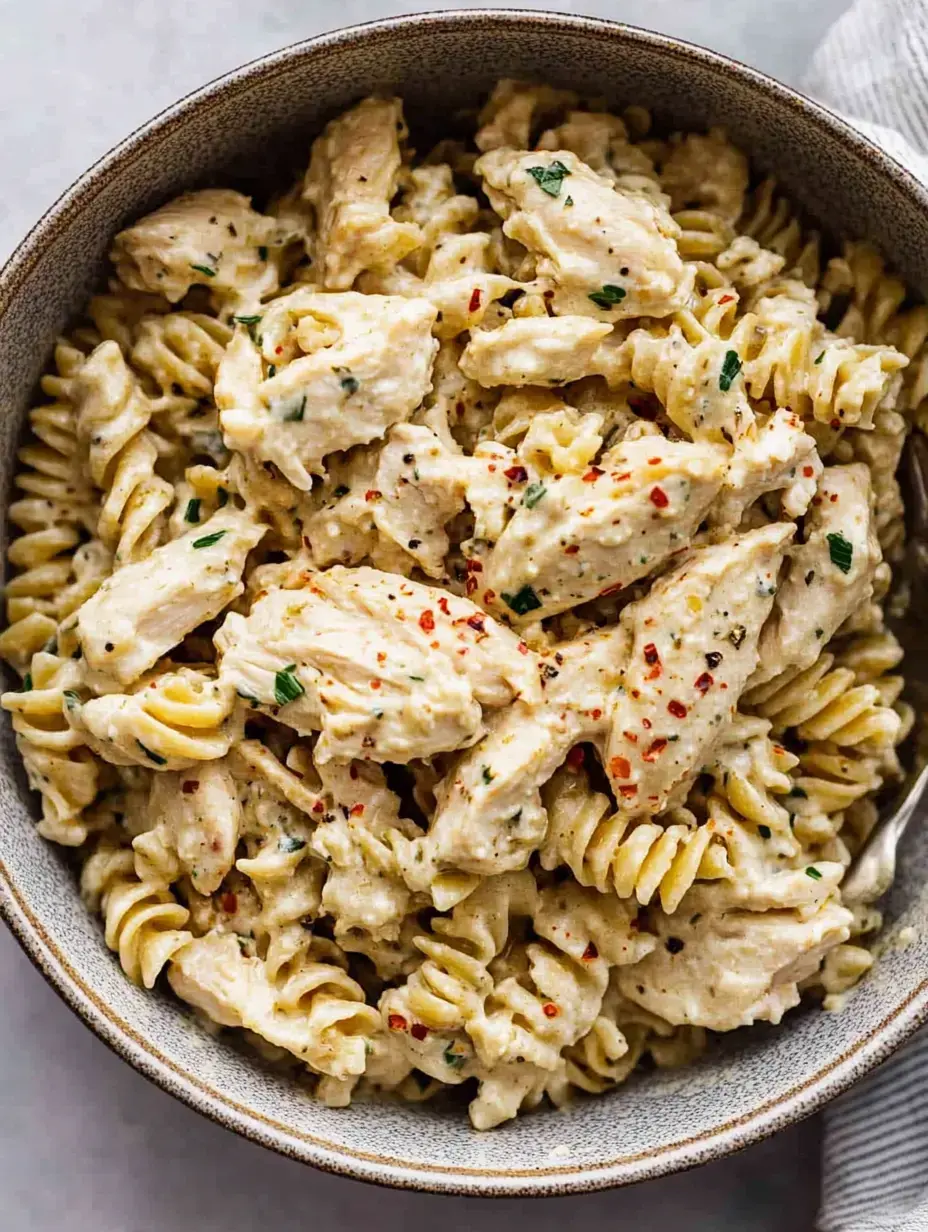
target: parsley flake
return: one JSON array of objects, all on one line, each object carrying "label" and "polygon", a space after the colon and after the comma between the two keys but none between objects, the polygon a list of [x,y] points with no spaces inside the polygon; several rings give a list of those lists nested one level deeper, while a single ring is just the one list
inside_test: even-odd
[{"label": "parsley flake", "polygon": [[281,852],[289,854],[299,851],[306,847],[306,841],[302,839],[287,835],[284,835],[279,839],[278,848]]},{"label": "parsley flake", "polygon": [[821,872],[813,866],[809,866],[804,870],[807,876],[816,881],[819,881],[823,878]]},{"label": "parsley flake", "polygon": [[227,504],[229,497],[229,493],[225,488],[221,486],[217,488],[217,498],[218,508],[223,508]]},{"label": "parsley flake", "polygon": [[814,365],[820,365],[825,355],[825,351],[823,349],[818,355],[814,361]]},{"label": "parsley flake", "polygon": [[333,494],[337,499],[345,496],[349,493],[350,489],[347,485],[342,484],[335,487]]},{"label": "parsley flake", "polygon": [[742,368],[742,361],[736,351],[728,350],[725,355],[719,377],[719,387],[722,392],[728,392]]},{"label": "parsley flake", "polygon": [[200,549],[210,547],[214,545],[222,539],[228,533],[224,530],[214,532],[194,541],[192,545],[193,549]]},{"label": "parsley flake", "polygon": [[137,739],[136,743],[146,756],[154,763],[158,765],[165,765],[167,762],[167,758],[153,751]]},{"label": "parsley flake", "polygon": [[546,194],[553,197],[559,197],[564,178],[572,173],[560,160],[555,159],[548,166],[540,165],[528,168],[527,171]]},{"label": "parsley flake", "polygon": [[294,674],[296,664],[291,665],[276,672],[274,686],[275,699],[279,705],[283,706],[295,700],[304,694],[305,690],[298,678]]},{"label": "parsley flake", "polygon": [[566,198],[564,203],[565,207],[571,207],[575,204],[572,196],[568,195]]},{"label": "parsley flake", "polygon": [[827,534],[830,558],[833,564],[845,574],[850,572],[853,556],[853,546],[840,531]]},{"label": "parsley flake", "polygon": [[191,264],[192,269],[206,276],[211,278],[216,276],[218,270],[199,264]]},{"label": "parsley flake", "polygon": [[455,1051],[454,1042],[448,1044],[443,1055],[445,1061],[448,1066],[454,1069],[460,1069],[464,1064],[466,1060],[466,1055]]},{"label": "parsley flake", "polygon": [[589,293],[588,298],[601,309],[608,310],[621,302],[626,296],[625,288],[612,284],[604,284],[600,291]]},{"label": "parsley flake", "polygon": [[528,485],[523,498],[523,505],[531,509],[536,506],[546,493],[546,488],[544,484],[539,482],[535,482]]},{"label": "parsley flake", "polygon": [[21,692],[28,692],[33,690],[33,681],[31,672],[27,672],[23,680]]},{"label": "parsley flake", "polygon": [[198,498],[191,498],[188,502],[185,510],[184,519],[187,523],[198,523],[200,519],[200,512],[201,500]]},{"label": "parsley flake", "polygon": [[495,777],[488,765],[483,765],[481,771],[483,783],[489,785]]},{"label": "parsley flake", "polygon": [[258,315],[236,315],[232,317],[233,321],[246,326],[252,341],[257,341],[256,336],[256,327],[263,318],[259,313]]},{"label": "parsley flake", "polygon": [[541,608],[542,604],[540,599],[531,585],[527,584],[514,594],[503,593],[502,598],[509,608],[518,615],[523,615],[531,611]]}]

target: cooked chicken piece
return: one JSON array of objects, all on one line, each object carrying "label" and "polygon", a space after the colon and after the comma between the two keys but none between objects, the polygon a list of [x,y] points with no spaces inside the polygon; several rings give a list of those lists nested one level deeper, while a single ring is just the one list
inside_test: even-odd
[{"label": "cooked chicken piece", "polygon": [[669,315],[685,306],[693,286],[693,270],[682,262],[675,243],[679,230],[664,207],[652,198],[619,189],[567,150],[529,152],[503,148],[483,155],[475,165],[493,209],[504,219],[503,232],[537,255],[537,278],[555,292],[551,301],[558,314],[579,314],[611,322],[628,317]]},{"label": "cooked chicken piece", "polygon": [[694,887],[674,916],[655,911],[648,916],[660,939],[659,945],[636,966],[618,971],[619,988],[630,1000],[671,1023],[697,1025],[716,1030],[730,1030],[759,1021],[779,1022],[785,1012],[799,1003],[798,983],[816,970],[825,953],[848,938],[852,915],[832,899],[826,901],[810,915],[792,909],[753,913],[731,906],[726,885]]},{"label": "cooked chicken piece", "polygon": [[88,666],[123,685],[132,683],[201,623],[213,619],[244,590],[242,577],[248,552],[260,541],[267,528],[256,523],[248,513],[228,508],[217,511],[208,521],[151,553],[146,559],[126,565],[105,580],[93,596],[79,608],[76,618],[78,636]]},{"label": "cooked chicken piece", "polygon": [[519,618],[537,620],[580,604],[605,592],[618,590],[658,569],[670,555],[690,542],[723,481],[729,454],[724,447],[648,437],[618,445],[582,474],[562,474],[531,485],[486,562],[486,583]]},{"label": "cooked chicken piece", "polygon": [[421,229],[412,222],[397,222],[390,216],[390,203],[396,191],[401,164],[400,142],[407,136],[400,98],[381,99],[370,97],[331,121],[314,143],[302,195],[313,206],[316,220],[315,262],[324,288],[348,291],[361,271],[391,269],[421,243]]},{"label": "cooked chicken piece", "polygon": [[804,669],[810,666],[839,627],[854,612],[868,603],[873,593],[874,574],[882,558],[875,527],[869,471],[865,463],[826,467],[805,523],[805,540],[790,553],[788,572],[779,589],[771,616],[760,639],[758,668],[751,679],[751,686],[766,682],[788,668]]},{"label": "cooked chicken piece", "polygon": [[606,764],[620,811],[633,817],[657,814],[683,795],[734,715],[741,692],[757,661],[758,637],[773,604],[780,562],[795,529],[790,523],[776,523],[718,545],[693,549],[669,572],[655,582],[647,596],[625,607],[620,620],[633,642],[621,691],[612,710]]},{"label": "cooked chicken piece", "polygon": [[304,287],[274,301],[262,318],[260,350],[243,328],[237,331],[219,367],[214,394],[228,447],[248,452],[261,461],[273,462],[293,485],[304,492],[310,489],[313,474],[323,474],[326,455],[381,438],[392,424],[407,419],[431,387],[431,370],[438,344],[430,335],[436,309],[426,300],[347,293],[326,295]]},{"label": "cooked chicken piece", "polygon": [[282,242],[277,221],[253,211],[249,198],[229,189],[206,189],[177,197],[117,235],[110,255],[121,281],[131,289],[159,293],[172,303],[181,300],[195,283],[207,286],[220,306],[234,311],[257,306],[262,298],[278,288],[278,266],[270,259],[269,248]]},{"label": "cooked chicken piece", "polygon": [[792,519],[801,517],[807,511],[823,469],[814,438],[805,432],[800,417],[787,409],[778,409],[762,428],[751,429],[738,440],[720,493],[710,512],[710,522],[717,526],[737,527],[745,513],[761,496],[773,491],[782,491],[781,506],[783,514]]},{"label": "cooked chicken piece", "polygon": [[461,357],[460,366],[465,375],[485,387],[504,385],[519,386],[571,381],[600,372],[597,355],[600,343],[612,331],[609,322],[592,322],[587,316],[568,316],[556,317],[529,317],[510,320],[496,330],[475,330]]},{"label": "cooked chicken piece", "polygon": [[274,590],[259,598],[248,617],[230,614],[214,640],[223,655],[219,678],[299,732],[322,731],[316,750],[317,762],[350,758],[403,762],[472,744],[482,732],[482,707],[502,707],[518,695],[535,698],[539,691],[533,660],[514,635],[466,600],[377,570],[333,568],[322,574],[307,574],[301,590]]}]

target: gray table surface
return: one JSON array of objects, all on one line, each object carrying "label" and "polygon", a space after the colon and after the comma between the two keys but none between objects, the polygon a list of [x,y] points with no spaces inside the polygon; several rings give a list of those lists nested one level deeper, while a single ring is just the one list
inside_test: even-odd
[{"label": "gray table surface", "polygon": [[[137,1075],[90,1034],[46,986],[7,933],[0,927],[0,1229],[9,1232],[163,1232],[192,1226],[207,1232],[248,1232],[263,1225],[284,1232],[311,1226],[341,1230],[365,1225],[418,1232],[440,1223],[445,1232],[474,1227],[495,1232],[521,1216],[542,1232],[575,1219],[592,1231],[632,1220],[646,1231],[678,1223],[692,1232],[800,1232],[813,1226],[818,1180],[818,1125],[813,1119],[725,1161],[682,1175],[620,1191],[566,1199],[486,1202],[383,1191],[318,1173],[245,1142],[199,1117]],[[446,9],[452,4],[303,0],[209,0],[0,0],[0,259],[4,258],[34,220],[79,173],[125,134],[172,101],[237,64],[329,28],[416,9]],[[628,0],[612,3],[531,5],[621,19],[699,42],[759,67],[790,83],[798,83],[814,47],[848,0]]]}]

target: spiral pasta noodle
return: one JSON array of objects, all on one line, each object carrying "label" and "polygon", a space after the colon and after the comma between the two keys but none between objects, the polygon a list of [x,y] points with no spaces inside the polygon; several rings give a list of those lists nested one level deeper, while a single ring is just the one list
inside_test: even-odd
[{"label": "spiral pasta noodle", "polygon": [[634,897],[644,906],[657,898],[667,913],[675,911],[687,890],[700,877],[715,878],[727,874],[727,859],[711,824],[697,826],[692,815],[680,810],[681,821],[635,823],[612,809],[608,797],[592,791],[584,771],[561,770],[554,776],[544,794],[549,820],[548,831],[541,852],[542,866],[550,870],[565,863],[581,885],[594,887],[601,893],[613,893],[624,899]]}]

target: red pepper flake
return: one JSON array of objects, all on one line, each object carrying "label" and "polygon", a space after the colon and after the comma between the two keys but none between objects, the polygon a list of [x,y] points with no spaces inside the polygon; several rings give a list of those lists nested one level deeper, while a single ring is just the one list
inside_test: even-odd
[{"label": "red pepper flake", "polygon": [[366,490],[365,497],[365,501],[370,502],[379,499],[382,495],[381,491],[374,489]]},{"label": "red pepper flake", "polygon": [[612,473],[611,477],[612,477],[615,482],[620,482],[629,479],[631,475],[631,472],[627,471],[620,473]]},{"label": "red pepper flake", "polygon": [[386,662],[387,657],[386,653],[382,651],[377,653],[377,659],[378,663],[382,664]]},{"label": "red pepper flake", "polygon": [[[410,1028],[410,1033],[413,1038],[419,1041],[424,1040],[428,1034],[428,1029],[423,1023],[414,1023]],[[479,295],[479,292],[474,293]]]},{"label": "red pepper flake", "polygon": [[182,789],[183,794],[193,794],[199,789],[199,780],[188,780],[183,782]]},{"label": "red pepper flake", "polygon": [[583,767],[585,760],[585,751],[582,745],[575,745],[569,752],[566,759],[566,763],[571,770],[576,771]]},{"label": "red pepper flake", "polygon": [[492,589],[488,589],[484,592],[483,599],[485,604],[490,604],[495,600],[496,596],[496,592]]},{"label": "red pepper flake", "polygon": [[477,578],[473,576],[468,576],[465,585],[465,590],[467,595],[471,595],[478,589],[479,585]]},{"label": "red pepper flake", "polygon": [[517,648],[519,652],[524,655],[528,655],[528,645],[523,641],[519,641]]},{"label": "red pepper flake", "polygon": [[565,554],[572,555],[579,553],[579,545],[574,544],[569,546],[565,548]]},{"label": "red pepper flake", "polygon": [[283,347],[278,345],[275,349],[275,354],[279,355],[283,353]]},{"label": "red pepper flake", "polygon": [[720,306],[735,300],[735,295],[727,294],[719,298],[718,303]]},{"label": "red pepper flake", "polygon": [[829,425],[833,430],[837,430],[841,425],[839,418],[836,417],[831,419]]},{"label": "red pepper flake", "polygon": [[481,561],[475,558],[471,558],[466,561],[466,569],[470,572],[478,573],[483,571],[483,566]]},{"label": "red pepper flake", "polygon": [[595,959],[599,956],[599,952],[594,942],[590,941],[587,945],[582,955],[582,961],[591,961]]},{"label": "red pepper flake", "polygon": [[668,704],[667,708],[670,714],[675,718],[684,719],[687,715],[687,706],[676,700],[671,700]]},{"label": "red pepper flake", "polygon": [[651,491],[649,495],[649,499],[656,508],[662,509],[667,507],[669,503],[669,499],[663,489],[656,485]]},{"label": "red pepper flake", "polygon": [[609,762],[609,771],[612,776],[616,778],[629,778],[631,774],[631,766],[629,760],[621,756],[613,756]]},{"label": "red pepper flake", "polygon": [[619,785],[618,790],[621,796],[626,799],[630,799],[636,796],[638,792],[638,785],[630,784],[628,785]]},{"label": "red pepper flake", "polygon": [[598,721],[602,716],[602,710],[599,708],[594,708],[590,713],[591,717],[594,721]]},{"label": "red pepper flake", "polygon": [[484,616],[475,613],[468,618],[466,623],[470,628],[480,632],[485,632]]},{"label": "red pepper flake", "polygon": [[370,688],[376,690],[381,688],[381,682],[379,679],[375,679],[370,682]]},{"label": "red pepper flake", "polygon": [[474,288],[469,301],[468,312],[473,313],[479,309],[481,302],[481,290],[478,288]]},{"label": "red pepper flake", "polygon": [[220,906],[222,911],[228,914],[235,914],[238,905],[237,900],[237,895],[233,892],[229,891],[222,894],[220,898]]},{"label": "red pepper flake", "polygon": [[659,457],[653,457],[648,459],[648,465],[656,465],[658,464],[663,460]]},{"label": "red pepper flake", "polygon": [[643,655],[645,663],[651,666],[661,663],[659,653],[654,643],[647,643],[643,649]]},{"label": "red pepper flake", "polygon": [[714,678],[710,673],[704,672],[694,681],[694,686],[700,693],[705,694],[711,688],[714,683]]},{"label": "red pepper flake", "polygon": [[317,800],[314,804],[312,808],[312,812],[317,814],[325,812],[325,806],[323,801]]},{"label": "red pepper flake", "polygon": [[596,481],[604,472],[600,467],[593,466],[582,476],[583,482],[591,483]]},{"label": "red pepper flake", "polygon": [[637,744],[638,740],[637,734],[628,730],[623,731],[623,735],[630,743]]},{"label": "red pepper flake", "polygon": [[495,473],[497,468],[495,464],[492,463],[488,465],[488,469],[489,473]]},{"label": "red pepper flake", "polygon": [[814,467],[806,465],[803,469],[803,475],[810,478],[814,476]]},{"label": "red pepper flake", "polygon": [[433,631],[435,627],[435,622],[433,613],[431,609],[426,609],[421,614],[418,622],[419,626],[424,632],[428,633]]},{"label": "red pepper flake", "polygon": [[402,1015],[395,1013],[388,1014],[388,1025],[391,1030],[398,1031],[403,1031],[407,1029],[407,1021]]},{"label": "red pepper flake", "polygon": [[450,611],[447,598],[443,596],[438,599],[438,605],[443,614],[450,615]]},{"label": "red pepper flake", "polygon": [[620,591],[624,588],[624,583],[618,582],[601,590],[598,597],[606,597]]},{"label": "red pepper flake", "polygon": [[552,1019],[558,1016],[560,1012],[557,1006],[554,1003],[548,1002],[543,1004],[542,1009],[545,1016]]},{"label": "red pepper flake", "polygon": [[667,739],[663,738],[656,738],[643,754],[644,760],[648,762],[655,762],[665,749],[668,743]]},{"label": "red pepper flake", "polygon": [[[642,718],[642,725],[645,729],[650,730],[652,726],[651,721],[646,718]],[[641,695],[636,690],[632,692],[632,696],[636,699]]]},{"label": "red pepper flake", "polygon": [[831,494],[829,498],[831,503],[836,503],[838,500],[838,494]]},{"label": "red pepper flake", "polygon": [[528,473],[525,467],[520,465],[514,465],[503,472],[505,477],[510,481],[516,483],[523,483],[527,481],[528,477]]},{"label": "red pepper flake", "polygon": [[365,807],[363,803],[357,803],[352,806],[349,812],[349,815],[358,817],[364,815]]}]

